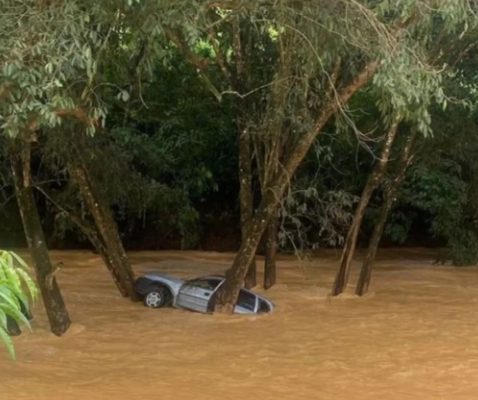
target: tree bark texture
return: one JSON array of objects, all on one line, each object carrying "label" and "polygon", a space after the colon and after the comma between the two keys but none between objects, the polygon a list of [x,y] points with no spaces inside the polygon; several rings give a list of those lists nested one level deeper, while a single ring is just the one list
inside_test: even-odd
[{"label": "tree bark texture", "polygon": [[[268,106],[265,111],[259,130],[256,134],[253,141],[258,175],[262,196],[270,190],[281,167],[281,160],[287,158],[288,151],[294,147],[287,140],[288,136],[287,129],[284,125],[284,118],[288,111],[289,86],[281,84],[274,84],[271,90]],[[264,273],[263,288],[268,289],[276,283],[276,261],[277,247],[278,213],[277,211],[268,224],[262,239],[264,246]],[[295,57],[292,52],[285,49],[293,49],[294,45],[290,41],[288,36],[281,43],[283,58],[281,58],[280,66],[274,79],[277,82],[287,81],[292,73],[290,68],[293,63],[291,59]]]},{"label": "tree bark texture", "polygon": [[268,289],[272,287],[276,282],[276,261],[277,249],[278,219],[277,215],[273,216],[268,225],[264,236],[265,242],[265,255],[264,274],[264,278],[263,285],[264,289]]},{"label": "tree bark texture", "polygon": [[94,231],[94,236],[89,239],[102,258],[104,263],[106,267],[110,273],[115,284],[119,292],[122,297],[127,297],[129,296],[127,287],[124,286],[121,277],[121,273],[116,269],[113,257],[110,256],[105,245],[97,235]]},{"label": "tree bark texture", "polygon": [[[239,178],[240,186],[239,190],[240,212],[241,234],[241,242],[247,239],[248,233],[250,229],[254,210],[254,203],[252,181],[252,142],[250,133],[247,124],[246,105],[244,99],[237,99],[235,104],[236,108],[236,124],[238,132],[239,172]],[[243,92],[246,86],[247,77],[243,55],[244,47],[241,37],[241,28],[239,18],[234,18],[232,22],[234,63],[235,69],[232,74],[226,69],[222,55],[217,51],[216,56],[217,62],[224,74],[225,78],[230,80],[236,91]],[[245,287],[250,288],[256,286],[257,282],[256,261],[254,256],[248,265],[246,275],[244,281]]]},{"label": "tree bark texture", "polygon": [[315,126],[301,138],[271,183],[268,190],[264,192],[258,209],[253,217],[247,240],[243,241],[231,267],[226,271],[226,280],[219,290],[216,303],[215,311],[223,313],[232,313],[243,281],[250,263],[254,257],[263,234],[270,220],[275,214],[286,189],[293,175],[324,126],[340,107],[348,101],[353,94],[366,84],[378,68],[378,62],[371,62],[365,66],[353,81],[337,92],[336,97],[330,98],[328,102],[321,110],[316,120]]},{"label": "tree bark texture", "polygon": [[347,286],[351,265],[355,252],[358,236],[366,209],[369,203],[370,199],[374,192],[380,184],[386,170],[390,155],[391,150],[397,133],[399,121],[397,119],[391,126],[386,135],[384,144],[381,153],[380,158],[373,168],[371,173],[362,192],[359,202],[356,208],[352,223],[348,231],[340,262],[339,269],[337,273],[332,291],[332,295],[336,296],[343,292]]},{"label": "tree bark texture", "polygon": [[[110,273],[116,286],[122,297],[128,297],[128,293],[127,288],[123,286],[120,272],[116,268],[113,259],[109,254],[107,250],[106,246],[101,239],[99,234],[96,229],[83,225],[76,224],[79,228],[85,235],[96,250],[100,255],[106,267]],[[71,220],[75,223],[74,219]]]},{"label": "tree bark texture", "polygon": [[[239,140],[239,175],[240,189],[239,193],[240,209],[241,237],[241,241],[247,240],[249,230],[251,225],[253,214],[252,169],[252,161],[251,140],[250,135],[246,127],[238,120]],[[256,270],[256,261],[254,256],[247,268],[247,272],[244,283],[247,288],[251,288],[257,285]]]},{"label": "tree bark texture", "polygon": [[107,266],[111,266],[122,287],[126,293],[133,301],[137,301],[138,297],[134,288],[134,275],[119,235],[118,230],[111,211],[109,205],[91,179],[81,155],[76,160],[72,160],[69,166],[70,175],[78,186],[81,194],[93,218],[104,243],[105,252],[100,251]]},{"label": "tree bark texture", "polygon": [[382,238],[385,225],[389,214],[392,207],[401,184],[405,177],[406,172],[412,161],[412,151],[414,143],[415,134],[411,134],[407,140],[402,151],[401,156],[398,162],[398,169],[395,176],[386,190],[384,194],[384,200],[370,240],[368,250],[362,265],[355,292],[357,295],[361,296],[367,292],[371,278],[371,274],[381,238]]},{"label": "tree bark texture", "polygon": [[62,335],[67,331],[71,324],[68,312],[55,277],[55,270],[52,265],[46,245],[44,234],[30,182],[30,150],[29,148],[24,151],[24,156],[12,155],[11,163],[12,167],[12,172],[16,196],[23,225],[26,239],[33,262],[37,281],[45,308],[52,333],[58,336]]}]

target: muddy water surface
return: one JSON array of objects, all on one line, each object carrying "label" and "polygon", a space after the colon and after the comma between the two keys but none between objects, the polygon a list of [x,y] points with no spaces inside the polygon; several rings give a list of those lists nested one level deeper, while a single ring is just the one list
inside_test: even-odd
[{"label": "muddy water surface", "polygon": [[[263,317],[241,317],[207,316],[174,309],[150,310],[119,297],[98,257],[88,252],[53,252],[54,259],[65,264],[58,276],[74,324],[65,337],[57,338],[49,333],[46,319],[39,304],[35,311],[34,332],[15,338],[18,361],[12,363],[0,348],[0,400],[131,400],[149,398],[174,399],[286,399],[356,400],[395,399],[445,400],[478,399],[478,269],[431,266],[433,253],[423,250],[385,250],[380,256],[370,294],[361,299],[349,294],[332,299],[327,296],[338,260],[336,252],[323,253],[312,260],[299,262],[293,257],[282,257],[279,263],[279,284],[266,293],[277,305],[276,313]],[[193,252],[141,252],[130,254],[137,274],[156,269],[185,278],[214,273],[222,273],[231,261],[233,254]]]}]

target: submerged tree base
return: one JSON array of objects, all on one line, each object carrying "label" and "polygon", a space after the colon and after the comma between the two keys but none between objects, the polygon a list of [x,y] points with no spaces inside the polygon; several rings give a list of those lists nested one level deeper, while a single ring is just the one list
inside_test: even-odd
[{"label": "submerged tree base", "polygon": [[30,165],[30,150],[29,146],[23,153],[22,157],[13,154],[11,159],[12,171],[18,205],[23,223],[25,235],[34,266],[37,281],[50,324],[50,329],[55,335],[60,336],[64,334],[70,326],[71,322],[55,276],[56,271],[51,262],[35,200],[30,182],[31,179],[29,171]]}]

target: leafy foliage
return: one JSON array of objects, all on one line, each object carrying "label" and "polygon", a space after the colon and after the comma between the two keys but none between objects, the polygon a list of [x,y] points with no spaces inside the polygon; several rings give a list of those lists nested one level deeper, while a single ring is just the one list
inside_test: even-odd
[{"label": "leafy foliage", "polygon": [[15,321],[30,327],[29,322],[24,313],[24,310],[29,310],[30,306],[30,299],[33,300],[37,297],[37,289],[35,284],[28,274],[28,268],[24,261],[17,255],[12,252],[1,250],[0,253],[0,340],[6,347],[11,356],[15,357],[13,343],[9,335],[8,324],[8,319],[10,318]]},{"label": "leafy foliage", "polygon": [[387,229],[389,236],[403,241],[409,233],[419,225],[426,228],[429,234],[447,246],[447,252],[443,258],[450,259],[457,265],[472,265],[478,263],[478,230],[477,193],[478,171],[477,159],[478,153],[476,134],[478,125],[477,102],[477,80],[476,69],[471,66],[476,64],[476,53],[472,50],[476,43],[477,29],[476,24],[453,51],[458,59],[454,73],[447,76],[443,83],[444,98],[448,100],[448,107],[431,107],[433,137],[421,142],[417,154],[416,165],[410,172],[402,193]]},{"label": "leafy foliage", "polygon": [[456,162],[440,160],[440,162],[430,166],[419,164],[410,171],[408,178],[401,193],[399,204],[387,227],[387,233],[393,240],[402,241],[408,236],[411,227],[418,222],[427,227],[429,234],[436,238],[445,242],[448,253],[445,257],[451,259],[455,265],[469,265],[478,263],[478,239],[475,212],[475,208],[471,201],[469,186],[464,177],[460,167]]},{"label": "leafy foliage", "polygon": [[[93,134],[89,162],[115,212],[125,238],[131,240],[149,229],[159,234],[179,232],[182,247],[196,247],[201,229],[201,210],[219,205],[226,211],[237,215],[237,118],[241,113],[254,137],[254,153],[259,169],[275,158],[279,166],[304,135],[313,128],[316,116],[326,104],[333,77],[336,91],[344,87],[366,63],[376,59],[382,65],[370,85],[355,96],[348,106],[342,104],[336,119],[326,130],[335,134],[335,142],[323,136],[316,147],[322,152],[320,158],[304,166],[299,172],[284,203],[283,237],[301,237],[304,246],[340,245],[355,200],[378,153],[381,133],[398,114],[428,137],[442,125],[434,122],[440,113],[451,112],[447,120],[459,117],[447,86],[453,73],[462,78],[457,86],[475,95],[466,101],[471,109],[476,103],[476,61],[471,59],[461,72],[443,54],[460,52],[473,34],[476,3],[464,0],[336,1],[322,0],[314,2],[287,0],[273,3],[252,1],[201,1],[150,2],[134,0],[39,2],[28,0],[1,0],[0,27],[0,129],[2,136],[25,136],[36,143],[33,166],[34,180],[65,206],[83,216],[84,205],[68,179],[66,154],[72,135]],[[416,189],[409,201],[402,194],[395,220],[402,211],[401,231],[394,229],[394,237],[404,236],[412,218],[402,212],[408,206],[425,218],[434,236],[458,237],[452,230],[461,226],[472,197],[472,177],[446,166],[448,162],[468,171],[470,165],[447,154],[441,167],[417,167],[421,175],[407,183]],[[44,206],[45,222],[53,220],[59,233],[72,229],[65,214]],[[455,121],[447,129],[451,141],[430,146],[433,150],[464,139],[452,137],[461,125]],[[457,202],[456,215],[447,215],[446,202]],[[417,193],[425,192],[429,201],[417,199]],[[238,38],[244,45],[240,55],[237,48]],[[255,178],[259,182],[266,174],[259,172]],[[255,198],[261,197],[257,184]]]},{"label": "leafy foliage", "polygon": [[285,198],[280,217],[281,224],[279,232],[279,244],[284,248],[293,247],[296,252],[301,252],[305,250],[315,250],[321,246],[336,247],[343,245],[346,230],[351,221],[353,214],[353,207],[357,200],[356,196],[344,191],[333,191],[319,192],[316,188],[309,186],[305,189],[290,191]]}]

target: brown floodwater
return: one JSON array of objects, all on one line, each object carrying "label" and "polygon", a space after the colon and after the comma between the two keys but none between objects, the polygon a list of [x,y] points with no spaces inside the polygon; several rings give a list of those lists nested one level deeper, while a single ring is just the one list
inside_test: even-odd
[{"label": "brown floodwater", "polygon": [[[338,258],[337,252],[324,252],[309,260],[299,261],[293,257],[281,256],[278,268],[278,284],[266,293],[278,307],[273,314],[259,317],[214,316],[173,309],[152,310],[120,298],[98,256],[85,251],[52,252],[53,259],[65,265],[57,275],[74,324],[64,337],[58,338],[49,333],[46,318],[40,304],[35,307],[34,331],[15,338],[17,361],[12,362],[0,348],[0,400],[132,400],[145,398],[214,400],[219,399],[274,399],[367,400],[384,399],[445,400],[478,399],[478,268],[457,268],[432,265],[433,252],[423,249],[386,249],[380,253],[370,293],[361,299],[348,292],[336,299],[328,296]],[[231,262],[233,254],[204,252],[137,252],[130,255],[137,274],[155,269],[184,278],[222,273]]]}]

